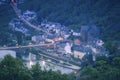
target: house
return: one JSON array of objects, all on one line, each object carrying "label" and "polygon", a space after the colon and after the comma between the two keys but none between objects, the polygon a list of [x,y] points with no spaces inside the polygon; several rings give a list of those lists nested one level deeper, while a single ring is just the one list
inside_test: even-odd
[{"label": "house", "polygon": [[41,34],[41,35],[32,36],[31,40],[33,41],[31,42],[39,43],[43,41],[44,39],[44,35]]},{"label": "house", "polygon": [[104,42],[101,40],[99,40],[96,42],[98,46],[103,46]]},{"label": "house", "polygon": [[74,39],[74,44],[76,45],[80,45],[81,44],[81,40],[79,39]]},{"label": "house", "polygon": [[41,23],[42,29],[47,31],[49,34],[54,35],[59,37],[61,34],[61,24],[60,23],[48,22],[46,21]]},{"label": "house", "polygon": [[86,54],[87,53],[77,50],[76,49],[73,53],[73,54],[75,58],[79,58],[82,59]]},{"label": "house", "polygon": [[51,42],[49,43],[54,42],[55,36],[53,35],[49,36],[48,35],[45,39],[46,42]]},{"label": "house", "polygon": [[72,49],[72,43],[67,41],[60,41],[56,43],[57,51],[58,52],[62,53],[63,54],[72,54],[71,47]]},{"label": "house", "polygon": [[14,31],[18,31],[21,32],[26,35],[29,35],[30,33],[28,29],[24,28],[23,24],[21,23],[19,19],[15,18],[11,20],[9,24],[9,28]]},{"label": "house", "polygon": [[78,29],[79,30],[74,30],[72,33],[73,36],[80,36],[81,34],[80,35],[80,30]]},{"label": "house", "polygon": [[63,38],[66,39],[71,35],[71,30],[68,28],[64,28],[66,27],[62,28],[60,33]]},{"label": "house", "polygon": [[74,46],[73,50],[73,54],[75,58],[77,58],[82,59],[86,54],[86,53],[83,48],[84,47],[78,46]]},{"label": "house", "polygon": [[24,12],[23,15],[24,18],[29,21],[32,20],[34,20],[36,17],[36,13],[32,11],[27,10],[27,11]]},{"label": "house", "polygon": [[64,48],[65,52],[65,54],[72,54],[71,47],[72,49],[72,44],[68,43],[67,42]]},{"label": "house", "polygon": [[56,47],[58,53],[65,54],[66,53],[64,48],[66,44],[67,43],[61,42],[58,43],[60,44],[56,44],[57,49]]}]

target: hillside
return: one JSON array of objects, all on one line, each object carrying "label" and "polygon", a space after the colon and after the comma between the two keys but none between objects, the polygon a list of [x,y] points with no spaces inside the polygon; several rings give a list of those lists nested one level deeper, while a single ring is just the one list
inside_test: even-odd
[{"label": "hillside", "polygon": [[24,4],[21,5],[21,7],[24,11],[25,10],[27,9],[36,11],[38,15],[38,20],[40,21],[46,19],[49,21],[59,22],[60,23],[70,27],[74,27],[79,28],[81,25],[88,24],[91,22],[93,23],[91,24],[96,24],[101,30],[101,36],[103,40],[120,40],[120,36],[119,38],[120,32],[120,13],[120,1],[118,0],[98,0],[100,1],[92,0],[59,0],[40,0],[26,0]]},{"label": "hillside", "polygon": [[[118,0],[113,0],[115,1],[109,0],[98,0],[100,1],[92,0],[56,0],[24,0],[26,1],[22,4],[19,4],[19,8],[23,9],[21,10],[23,11],[28,10],[26,9],[31,10],[37,12],[39,22],[46,19],[49,21],[58,22],[69,27],[76,29],[80,28],[81,25],[88,25],[91,23],[97,25],[100,29],[101,33],[100,37],[105,41],[112,40],[120,40],[120,20],[120,1]],[[0,5],[0,36],[3,36],[0,41],[2,42],[0,43],[4,43],[1,41],[6,40],[5,43],[10,41],[10,35],[8,34],[13,33],[9,31],[8,26],[9,21],[14,17],[15,17],[15,15],[10,5],[4,4],[6,5]],[[3,37],[7,35],[9,37],[5,38],[7,37]],[[4,32],[2,31],[5,30]],[[7,33],[4,33],[5,32]]]}]

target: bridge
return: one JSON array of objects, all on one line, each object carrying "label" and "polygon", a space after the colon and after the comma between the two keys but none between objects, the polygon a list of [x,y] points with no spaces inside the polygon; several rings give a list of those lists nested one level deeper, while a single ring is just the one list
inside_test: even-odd
[{"label": "bridge", "polygon": [[0,47],[0,50],[6,50],[13,49],[26,48],[38,47],[45,46],[49,46],[54,44],[50,43],[48,44],[41,44],[33,45],[33,44],[22,46],[14,46],[10,47],[4,46],[6,47]]}]

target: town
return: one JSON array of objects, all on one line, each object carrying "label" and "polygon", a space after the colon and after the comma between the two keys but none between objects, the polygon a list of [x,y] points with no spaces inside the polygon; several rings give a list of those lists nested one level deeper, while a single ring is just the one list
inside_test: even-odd
[{"label": "town", "polygon": [[[23,42],[27,42],[32,45],[33,44],[46,44],[50,43],[53,45],[43,46],[45,47],[40,47],[41,50],[43,50],[50,55],[65,59],[66,60],[70,60],[74,61],[74,58],[80,60],[78,61],[82,61],[86,55],[92,55],[93,59],[93,61],[95,60],[95,56],[98,55],[106,55],[107,57],[108,52],[106,50],[103,46],[104,42],[100,39],[99,38],[99,30],[96,25],[91,24],[89,25],[85,25],[81,26],[81,29],[74,29],[76,30],[71,29],[66,26],[59,24],[61,23],[52,22],[45,20],[40,23],[36,20],[37,16],[37,15],[34,11],[30,11],[28,10],[24,12],[22,16],[28,21],[32,23],[33,24],[37,25],[38,27],[42,29],[43,30],[35,34],[31,34],[31,32],[28,28],[24,27],[24,25],[18,18],[14,18],[10,21],[9,26],[12,31],[18,31],[22,33],[27,37],[28,36],[30,36],[30,40],[27,41],[27,40]],[[19,45],[18,43],[15,44]],[[16,42],[18,41],[16,40],[15,40]],[[40,24],[37,24],[38,23]],[[43,31],[45,32],[42,32]]]},{"label": "town", "polygon": [[[108,55],[108,51],[103,47],[104,43],[99,37],[100,31],[98,27],[94,24],[90,22],[88,25],[83,25],[78,29],[72,28],[63,24],[56,22],[52,22],[47,20],[47,19],[40,21],[38,21],[37,17],[37,13],[33,11],[27,10],[23,12],[19,9],[17,7],[17,3],[24,3],[24,1],[20,0],[20,1],[16,3],[16,2],[13,1],[12,4],[11,4],[18,18],[12,18],[8,25],[10,30],[15,33],[19,35],[15,36],[17,35],[11,35],[14,43],[12,43],[8,45],[4,45],[4,48],[0,48],[1,50],[3,49],[12,50],[16,49],[15,51],[20,48],[22,49],[23,53],[27,54],[30,56],[26,57],[22,55],[22,59],[28,61],[30,60],[30,66],[32,63],[32,61],[36,60],[37,57],[35,52],[33,51],[38,51],[42,52],[42,56],[48,57],[51,59],[51,57],[55,57],[52,59],[56,60],[56,58],[60,60],[58,60],[60,63],[66,62],[70,64],[71,63],[75,65],[76,64],[81,67],[81,65],[93,65],[96,60],[96,56],[106,56]],[[26,48],[30,48],[31,49],[30,47],[34,47],[34,50],[26,51]],[[23,35],[20,37],[19,33]],[[79,69],[75,67],[74,67],[74,69]],[[39,55],[41,55],[40,53]],[[38,55],[38,52],[37,53]]]},{"label": "town", "polygon": [[27,80],[29,77],[29,80],[99,80],[115,80],[113,79],[119,80],[120,58],[119,32],[119,19],[118,15],[119,11],[119,5],[117,0],[114,1],[110,0],[102,0],[98,1],[92,0],[89,1],[85,0],[31,0],[0,0],[0,31],[0,79],[11,80]]}]

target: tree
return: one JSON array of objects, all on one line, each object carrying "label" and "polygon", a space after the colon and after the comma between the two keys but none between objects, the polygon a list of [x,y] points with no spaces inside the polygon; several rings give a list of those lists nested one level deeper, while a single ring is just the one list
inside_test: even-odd
[{"label": "tree", "polygon": [[36,64],[32,66],[31,70],[31,74],[34,80],[43,80],[42,77],[42,75],[43,71],[42,71],[39,63],[37,62]]},{"label": "tree", "polygon": [[97,70],[96,69],[89,66],[85,67],[81,72],[82,73],[80,77],[80,80],[97,80],[98,79],[98,75],[99,75]]},{"label": "tree", "polygon": [[29,80],[32,80],[32,78],[30,74],[29,75],[29,71],[28,68],[24,66],[24,65],[19,59],[15,58],[11,57],[13,56],[8,55],[4,57],[4,58],[0,63],[0,80],[27,80],[29,77]]}]

